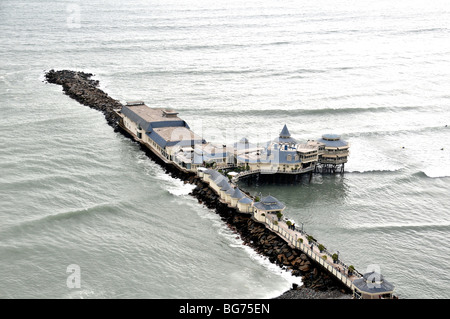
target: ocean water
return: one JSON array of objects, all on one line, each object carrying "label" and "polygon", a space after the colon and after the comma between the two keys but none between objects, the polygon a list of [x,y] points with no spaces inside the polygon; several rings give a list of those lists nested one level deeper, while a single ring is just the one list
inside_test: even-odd
[{"label": "ocean water", "polygon": [[[0,7],[0,298],[268,298],[277,296],[299,280],[252,252],[215,214],[188,195],[192,187],[166,175],[159,166],[146,157],[135,143],[112,131],[100,113],[81,105],[62,94],[61,87],[43,82],[45,69],[68,69],[92,72],[108,95],[120,100],[143,100],[150,106],[171,107],[209,142],[231,143],[246,135],[252,143],[276,137],[286,123],[293,137],[306,141],[330,132],[339,134],[351,144],[351,154],[343,175],[315,175],[310,183],[306,178],[298,185],[241,185],[250,192],[274,195],[287,205],[286,214],[331,251],[338,251],[342,260],[362,272],[375,266],[393,283],[400,298],[450,298],[450,260],[450,91],[450,4],[446,1],[403,0],[395,1],[271,1],[267,0],[231,1],[61,1],[1,0]],[[80,286],[71,286],[73,274],[67,271],[70,265],[78,265]]]}]

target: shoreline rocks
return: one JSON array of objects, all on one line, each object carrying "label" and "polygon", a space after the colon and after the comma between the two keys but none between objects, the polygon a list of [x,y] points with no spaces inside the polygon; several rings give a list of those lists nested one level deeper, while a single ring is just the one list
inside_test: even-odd
[{"label": "shoreline rocks", "polygon": [[353,299],[351,294],[344,293],[338,290],[333,290],[321,291],[309,288],[303,286],[299,286],[301,287],[292,288],[281,295],[272,299]]},{"label": "shoreline rocks", "polygon": [[104,92],[98,88],[99,82],[98,80],[92,80],[91,78],[94,74],[67,70],[57,71],[52,69],[45,74],[45,78],[48,83],[62,85],[64,93],[75,100],[82,104],[97,110],[103,113],[109,125],[113,127],[116,132],[119,128],[118,123],[119,117],[114,111],[114,109],[122,109],[122,104],[118,101],[113,99]]},{"label": "shoreline rocks", "polygon": [[[149,157],[162,166],[169,175],[196,186],[190,195],[196,197],[199,203],[217,212],[229,228],[236,232],[246,245],[250,246],[259,254],[266,257],[272,262],[283,268],[290,269],[293,276],[302,276],[302,286],[289,290],[277,298],[284,299],[322,299],[327,296],[331,298],[342,298],[349,295],[349,289],[336,279],[331,276],[318,264],[296,248],[292,247],[277,234],[268,229],[265,225],[255,220],[248,214],[244,214],[220,201],[220,197],[200,178],[196,174],[181,171],[173,165],[164,162],[139,142],[140,147]],[[46,80],[50,83],[62,85],[64,93],[82,104],[102,112],[108,124],[113,127],[116,132],[120,132],[137,143],[132,136],[120,128],[118,122],[120,118],[113,110],[122,108],[122,104],[118,101],[111,98],[104,92],[98,88],[99,82],[91,79],[92,74],[67,70],[58,71],[50,70],[45,75]]]}]

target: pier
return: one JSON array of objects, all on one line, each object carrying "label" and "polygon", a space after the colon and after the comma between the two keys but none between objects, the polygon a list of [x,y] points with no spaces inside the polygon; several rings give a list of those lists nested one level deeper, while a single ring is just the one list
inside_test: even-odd
[{"label": "pier", "polygon": [[[172,176],[197,186],[192,193],[200,202],[215,210],[230,227],[234,229],[252,246],[278,265],[290,267],[295,275],[302,276],[303,284],[322,289],[329,287],[351,291],[355,298],[393,298],[393,286],[382,278],[381,274],[361,274],[342,263],[327,252],[320,249],[320,245],[301,229],[292,226],[275,216],[272,212],[262,213],[258,200],[236,186],[240,178],[266,175],[299,176],[306,173],[312,173],[320,166],[334,170],[338,167],[342,167],[347,160],[349,145],[337,135],[324,134],[321,139],[309,141],[304,145],[293,139],[285,125],[278,137],[263,148],[250,148],[248,141],[244,140],[240,144],[245,147],[218,147],[207,142],[190,130],[189,126],[173,110],[149,108],[140,101],[136,101],[123,105],[97,88],[98,82],[90,79],[92,74],[64,70],[60,71],[52,70],[46,73],[47,82],[62,85],[65,93],[82,104],[102,112],[110,126],[141,145],[143,150]],[[213,169],[206,169],[207,165],[220,168],[241,168],[229,178]]]}]

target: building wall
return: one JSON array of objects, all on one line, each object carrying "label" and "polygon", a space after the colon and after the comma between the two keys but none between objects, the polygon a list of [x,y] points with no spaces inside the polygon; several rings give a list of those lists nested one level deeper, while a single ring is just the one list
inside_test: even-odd
[{"label": "building wall", "polygon": [[134,122],[129,119],[130,118],[124,117],[123,120],[123,122],[126,128],[135,134],[136,134],[137,130],[137,123]]},{"label": "building wall", "polygon": [[127,129],[131,131],[134,135],[138,136],[138,132],[141,133],[141,140],[146,143],[152,146],[158,153],[167,158],[169,158],[169,157],[165,150],[162,148],[146,135],[144,129],[138,130],[138,124],[125,116],[124,115],[123,122],[124,124]]},{"label": "building wall", "polygon": [[[319,162],[323,164],[339,164],[346,163],[348,159],[349,152],[348,147],[338,147],[340,148],[332,147],[325,147],[319,159]],[[327,157],[327,155],[333,156],[331,157]]]},{"label": "building wall", "polygon": [[208,174],[204,173],[203,178],[204,182],[208,182],[209,184],[210,180],[210,174]]},{"label": "building wall", "polygon": [[238,202],[237,206],[240,212],[247,213],[253,213],[253,206],[250,204],[243,204]]},{"label": "building wall", "polygon": [[222,200],[226,201],[226,192],[221,190],[220,192],[220,196]]},{"label": "building wall", "polygon": [[231,206],[233,207],[237,207],[237,204],[239,199],[231,197],[230,196],[231,202]]},{"label": "building wall", "polygon": [[254,215],[255,219],[261,222],[265,222],[265,216],[261,215],[265,212],[260,211],[256,209],[255,210]]},{"label": "building wall", "polygon": [[218,187],[216,183],[213,181],[211,181],[210,184],[211,188],[217,193],[219,194],[220,192],[220,187]]}]

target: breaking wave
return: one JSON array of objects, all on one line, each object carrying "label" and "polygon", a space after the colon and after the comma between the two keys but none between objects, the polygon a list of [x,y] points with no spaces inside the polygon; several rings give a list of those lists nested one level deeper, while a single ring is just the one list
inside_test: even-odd
[{"label": "breaking wave", "polygon": [[157,179],[162,182],[161,187],[171,194],[175,196],[185,196],[192,192],[192,190],[197,186],[192,184],[186,183],[180,179],[176,178],[174,178],[163,172],[159,170],[156,176]]},{"label": "breaking wave", "polygon": [[357,227],[351,228],[353,231],[368,232],[366,231],[375,232],[391,233],[395,231],[421,231],[425,230],[436,231],[446,231],[450,230],[450,224],[446,223],[442,224],[435,224],[413,223],[405,224],[397,224],[375,225],[376,226],[370,225],[358,225]]},{"label": "breaking wave", "polygon": [[[239,110],[239,116],[254,116],[256,115],[286,118],[286,116],[312,116],[333,115],[340,114],[344,115],[368,113],[382,113],[391,111],[397,113],[403,111],[408,111],[418,108],[414,106],[409,106],[405,107],[358,107],[336,108],[301,109],[282,109],[274,108],[276,109],[253,110]],[[201,110],[207,115],[209,113],[214,116],[236,116],[236,110],[219,110],[212,108],[206,108]],[[186,109],[183,111],[199,111],[192,109]],[[360,132],[363,133],[373,133],[371,132]]]},{"label": "breaking wave", "polygon": [[416,173],[413,175],[420,176],[431,178],[441,178],[450,177],[450,171],[449,169],[433,168],[429,168],[431,169],[426,169],[422,171]]},{"label": "breaking wave", "polygon": [[243,249],[247,253],[250,258],[255,261],[262,266],[271,273],[276,275],[282,278],[286,283],[277,291],[272,291],[264,298],[272,298],[276,297],[280,295],[291,287],[294,283],[300,286],[302,282],[300,277],[293,276],[290,269],[285,268],[281,268],[277,265],[273,263],[266,257],[259,254],[252,248],[244,244],[244,242],[234,233],[227,229],[228,230],[219,232],[230,241],[230,246],[233,247]]},{"label": "breaking wave", "polygon": [[402,168],[394,168],[390,169],[365,169],[367,170],[361,169],[349,170],[345,169],[345,173],[363,174],[378,173],[387,173],[398,172],[404,169]]}]

